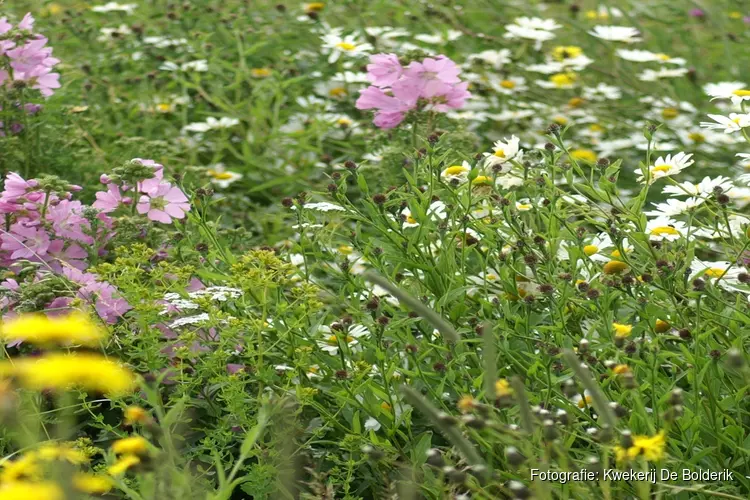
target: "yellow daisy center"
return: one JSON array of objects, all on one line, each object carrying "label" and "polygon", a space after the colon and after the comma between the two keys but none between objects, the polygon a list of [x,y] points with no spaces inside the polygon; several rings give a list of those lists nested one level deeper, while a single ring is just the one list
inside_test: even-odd
[{"label": "yellow daisy center", "polygon": [[557,87],[563,87],[572,85],[577,79],[576,75],[572,73],[558,73],[550,77],[550,81]]},{"label": "yellow daisy center", "polygon": [[677,235],[681,234],[674,228],[670,226],[660,226],[651,230],[650,234],[655,236],[668,235]]},{"label": "yellow daisy center", "polygon": [[336,87],[329,90],[329,95],[332,97],[339,97],[347,95],[346,89],[343,87]]},{"label": "yellow daisy center", "polygon": [[656,165],[652,168],[652,172],[657,172],[668,173],[671,168],[671,166],[666,164],[661,164],[663,165]]},{"label": "yellow daisy center", "polygon": [[632,332],[633,326],[629,324],[612,323],[613,327],[616,337],[625,337],[629,336]]},{"label": "yellow daisy center", "polygon": [[666,120],[670,120],[675,119],[678,115],[679,117],[679,110],[675,108],[670,107],[662,110],[661,114],[664,119]]},{"label": "yellow daisy center", "polygon": [[232,178],[232,174],[228,172],[218,172],[214,170],[208,170],[208,175],[217,180],[228,180]]},{"label": "yellow daisy center", "polygon": [[595,245],[591,244],[592,245],[588,245],[584,246],[583,250],[586,256],[591,256],[595,254],[599,251],[599,247]]},{"label": "yellow daisy center", "polygon": [[689,139],[696,143],[701,143],[705,142],[706,138],[703,134],[697,132],[693,132],[688,135]]},{"label": "yellow daisy center", "polygon": [[[332,346],[338,346],[338,342],[339,338],[335,335],[330,335],[327,340],[327,343]],[[344,342],[348,344],[356,340],[352,337],[347,335],[347,336],[341,338]]]},{"label": "yellow daisy center", "polygon": [[171,105],[167,103],[158,103],[156,107],[158,111],[163,112],[167,112],[171,110]]},{"label": "yellow daisy center", "polygon": [[582,106],[585,102],[586,101],[582,98],[578,97],[572,97],[568,102],[568,106],[576,108]]},{"label": "yellow daisy center", "polygon": [[739,89],[732,92],[732,94],[741,97],[750,97],[750,90],[743,89]]},{"label": "yellow daisy center", "polygon": [[465,166],[456,165],[454,166],[448,167],[444,172],[445,175],[449,176],[453,176],[460,175],[467,172],[468,170]]},{"label": "yellow daisy center", "polygon": [[500,82],[500,86],[506,89],[512,89],[516,87],[516,83],[510,80],[503,80]]},{"label": "yellow daisy center", "polygon": [[353,253],[353,247],[352,247],[348,245],[340,245],[338,248],[339,253],[346,255],[349,255]]},{"label": "yellow daisy center", "polygon": [[672,58],[668,55],[663,53],[658,53],[660,54],[656,54],[656,57],[661,60],[663,61],[667,61],[671,59]]},{"label": "yellow daisy center", "polygon": [[473,185],[490,185],[492,184],[492,180],[490,177],[486,176],[477,176],[472,182]]},{"label": "yellow daisy center", "polygon": [[417,224],[417,220],[410,215],[406,217],[406,221],[411,224]]},{"label": "yellow daisy center", "polygon": [[591,132],[595,132],[600,133],[598,132],[602,132],[606,129],[601,125],[597,124],[593,124],[588,127]]},{"label": "yellow daisy center", "polygon": [[716,268],[711,268],[707,270],[706,269],[705,275],[711,278],[715,278],[718,279],[722,277],[726,274],[727,270],[722,268],[718,268],[714,267]]},{"label": "yellow daisy center", "polygon": [[506,155],[503,149],[497,149],[496,151],[495,149],[494,156],[495,156],[499,158],[505,158],[506,156]]},{"label": "yellow daisy center", "polygon": [[353,44],[348,42],[340,42],[336,44],[336,48],[337,47],[345,51],[351,51],[355,49],[356,49],[356,45]]}]

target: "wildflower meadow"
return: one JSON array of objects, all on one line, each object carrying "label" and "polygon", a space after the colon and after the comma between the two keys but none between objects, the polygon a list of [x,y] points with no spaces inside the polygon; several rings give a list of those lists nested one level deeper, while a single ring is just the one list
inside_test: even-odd
[{"label": "wildflower meadow", "polygon": [[750,492],[750,4],[740,0],[462,0],[271,2],[264,0],[0,0],[0,478],[0,500],[233,500],[748,499]]}]

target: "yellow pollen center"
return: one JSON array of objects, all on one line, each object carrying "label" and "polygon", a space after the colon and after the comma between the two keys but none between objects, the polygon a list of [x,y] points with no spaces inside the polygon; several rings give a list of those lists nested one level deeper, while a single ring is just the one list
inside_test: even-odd
[{"label": "yellow pollen center", "polygon": [[492,273],[486,275],[486,279],[489,281],[494,281],[498,279],[497,275],[496,275]]},{"label": "yellow pollen center", "polygon": [[652,168],[652,172],[658,172],[667,173],[671,169],[671,165],[662,164],[664,165],[656,165]]},{"label": "yellow pollen center", "polygon": [[503,80],[500,82],[500,86],[506,89],[512,89],[516,87],[516,83],[510,80]]},{"label": "yellow pollen center", "polygon": [[[332,335],[327,339],[327,343],[332,346],[338,346],[338,338],[336,335]],[[356,340],[352,337],[347,335],[348,336],[342,337],[343,341],[348,344]]]},{"label": "yellow pollen center", "polygon": [[674,228],[670,226],[662,226],[652,229],[650,234],[655,236],[666,235],[677,235],[681,234]]},{"label": "yellow pollen center", "polygon": [[688,135],[689,139],[696,143],[701,143],[705,142],[706,138],[703,134],[697,132],[693,132]]},{"label": "yellow pollen center", "polygon": [[339,48],[346,51],[351,51],[355,49],[356,49],[356,45],[353,44],[348,42],[340,42],[335,45]]},{"label": "yellow pollen center", "polygon": [[347,245],[342,245],[338,247],[339,254],[340,253],[345,255],[349,255],[353,253],[353,249],[351,246]]},{"label": "yellow pollen center", "polygon": [[563,87],[572,85],[576,80],[575,74],[571,73],[558,73],[550,77],[550,81],[557,87]]},{"label": "yellow pollen center", "polygon": [[329,90],[329,95],[332,97],[339,97],[347,95],[346,89],[343,87],[336,87]]},{"label": "yellow pollen center", "polygon": [[585,255],[590,256],[596,254],[599,250],[598,246],[591,244],[593,245],[586,245],[583,249]]},{"label": "yellow pollen center", "polygon": [[529,210],[533,207],[532,206],[531,204],[518,204],[517,207],[517,209],[522,210]]},{"label": "yellow pollen center", "polygon": [[610,255],[612,257],[618,258],[621,257],[621,254],[619,250],[616,249],[612,251]]},{"label": "yellow pollen center", "polygon": [[467,172],[468,171],[465,167],[458,165],[454,166],[452,166],[447,168],[444,173],[448,176],[453,176],[460,175]]},{"label": "yellow pollen center", "polygon": [[228,172],[218,172],[214,170],[208,170],[208,175],[217,180],[228,180],[232,178],[232,174]]},{"label": "yellow pollen center", "polygon": [[656,54],[656,57],[661,60],[663,61],[667,61],[672,58],[668,55],[663,53],[658,53],[660,54]]},{"label": "yellow pollen center", "polygon": [[679,110],[675,108],[666,108],[662,110],[661,114],[664,119],[667,120],[671,120],[676,118],[679,114]]},{"label": "yellow pollen center", "polygon": [[406,221],[411,224],[417,224],[416,218],[415,220],[411,215],[410,215],[406,217]]},{"label": "yellow pollen center", "polygon": [[167,112],[171,110],[171,105],[167,103],[160,103],[156,106],[158,111],[163,112]]},{"label": "yellow pollen center", "polygon": [[707,270],[706,269],[705,275],[711,278],[715,278],[718,279],[722,277],[726,274],[726,270],[721,268],[711,268]]},{"label": "yellow pollen center", "polygon": [[750,90],[743,89],[739,89],[732,92],[733,95],[741,97],[750,97]]},{"label": "yellow pollen center", "polygon": [[494,156],[498,157],[499,158],[504,158],[506,157],[505,153],[503,149],[498,149],[494,152]]}]

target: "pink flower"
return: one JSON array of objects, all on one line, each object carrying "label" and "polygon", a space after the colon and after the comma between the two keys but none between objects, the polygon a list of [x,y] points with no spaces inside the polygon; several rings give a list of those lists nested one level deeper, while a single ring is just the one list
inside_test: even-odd
[{"label": "pink flower", "polygon": [[445,89],[447,85],[455,84],[461,82],[457,75],[462,71],[454,62],[446,57],[441,55],[436,58],[427,58],[421,63],[415,61],[411,62],[406,71],[406,76],[414,79],[421,80],[424,86],[424,91],[428,94],[435,95],[441,92],[436,89]]},{"label": "pink flower", "polygon": [[123,198],[119,186],[112,183],[107,185],[107,192],[102,191],[96,192],[96,201],[91,205],[104,213],[109,213],[117,209],[122,202]]},{"label": "pink flower", "polygon": [[[170,224],[173,218],[180,219],[185,218],[185,213],[189,211],[190,207],[189,200],[180,189],[166,182],[162,182],[156,185],[150,183],[147,187],[146,194],[141,197],[136,208],[139,214],[146,214],[150,220]],[[155,180],[151,179],[143,182],[144,187],[147,182]]]},{"label": "pink flower", "polygon": [[400,124],[405,117],[405,113],[399,112],[377,112],[374,117],[373,122],[376,126],[382,129],[390,129],[394,128]]},{"label": "pink flower", "polygon": [[35,21],[35,20],[30,13],[27,13],[22,20],[18,25],[19,30],[25,30],[30,31],[33,29],[33,25]]},{"label": "pink flower", "polygon": [[370,56],[370,64],[367,65],[368,72],[367,77],[375,86],[382,87],[388,87],[397,81],[401,76],[404,70],[395,54],[378,54]]},{"label": "pink flower", "polygon": [[12,252],[10,258],[14,260],[19,259],[36,259],[45,255],[50,246],[50,238],[44,229],[33,226],[27,226],[21,223],[17,223],[11,226],[11,232],[5,232],[0,235],[0,248],[7,251]]},{"label": "pink flower", "polygon": [[32,88],[39,90],[44,97],[48,97],[54,94],[53,90],[61,87],[59,80],[59,74],[51,72],[51,68],[43,66],[38,66],[28,73],[17,73],[14,77],[15,80],[22,80],[32,82]]},{"label": "pink flower", "polygon": [[79,201],[72,201],[64,200],[55,205],[48,208],[46,219],[52,223],[52,228],[58,237],[78,241],[87,244],[93,244],[93,238],[83,231],[90,228],[90,224],[88,220],[82,216],[83,207]]},{"label": "pink flower", "polygon": [[438,102],[434,107],[435,110],[442,112],[446,112],[452,109],[459,109],[463,107],[467,98],[471,97],[471,94],[468,90],[468,82],[464,82],[453,86],[443,97],[446,102]]}]

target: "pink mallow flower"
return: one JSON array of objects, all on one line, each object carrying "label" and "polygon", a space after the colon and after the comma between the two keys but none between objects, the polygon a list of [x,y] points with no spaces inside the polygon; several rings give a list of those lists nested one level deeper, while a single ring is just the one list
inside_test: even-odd
[{"label": "pink mallow flower", "polygon": [[100,191],[96,193],[96,200],[91,206],[105,213],[109,213],[117,209],[123,201],[122,194],[118,185],[111,183],[107,185],[107,191]]},{"label": "pink mallow flower", "polygon": [[0,236],[0,249],[11,252],[10,258],[14,260],[19,259],[34,259],[45,256],[50,246],[50,238],[46,231],[42,228],[34,226],[27,226],[21,223],[17,223],[12,226],[10,232],[3,232]]},{"label": "pink mallow flower", "polygon": [[376,87],[388,87],[397,81],[402,75],[404,70],[395,54],[378,54],[370,57],[370,62],[367,66],[368,73],[367,77]]},{"label": "pink mallow flower", "polygon": [[181,219],[185,217],[185,213],[190,210],[189,200],[179,188],[166,182],[152,183],[156,179],[151,179],[142,183],[141,190],[147,194],[141,196],[136,207],[138,213],[147,215],[150,220],[167,224],[171,223],[173,218],[177,219]]}]

